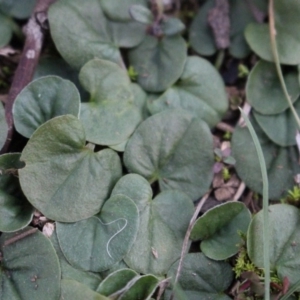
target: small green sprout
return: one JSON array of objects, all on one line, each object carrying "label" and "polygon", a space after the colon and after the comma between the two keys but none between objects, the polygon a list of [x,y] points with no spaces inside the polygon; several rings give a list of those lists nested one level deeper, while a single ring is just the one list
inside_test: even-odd
[{"label": "small green sprout", "polygon": [[228,131],[227,130],[223,136],[224,139],[226,140],[230,140],[232,135],[231,132]]},{"label": "small green sprout", "polygon": [[131,80],[136,81],[138,74],[134,68],[133,66],[129,66],[128,70],[128,74]]},{"label": "small green sprout", "polygon": [[248,77],[249,73],[250,73],[249,68],[245,65],[241,63],[240,63],[238,67],[238,77],[240,78],[244,78]]},{"label": "small green sprout", "polygon": [[230,180],[231,176],[231,175],[228,168],[227,167],[223,167],[222,172],[222,176],[224,181],[226,182],[226,181]]},{"label": "small green sprout", "polygon": [[300,187],[298,186],[294,186],[292,190],[289,190],[287,196],[280,201],[283,203],[287,203],[295,206],[300,207]]}]

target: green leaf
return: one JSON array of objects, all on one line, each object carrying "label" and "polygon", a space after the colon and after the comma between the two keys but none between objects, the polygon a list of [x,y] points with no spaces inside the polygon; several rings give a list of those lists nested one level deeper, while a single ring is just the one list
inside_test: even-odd
[{"label": "green leaf", "polygon": [[140,276],[137,280],[133,279],[132,281],[133,281],[132,285],[123,293],[119,299],[120,300],[144,299],[146,300],[150,299],[150,298],[155,291],[158,286],[159,282],[158,278],[152,275],[143,275],[145,276]]},{"label": "green leaf", "polygon": [[[185,260],[184,258],[181,274],[178,283],[182,288],[187,299],[192,300],[204,299],[217,300],[227,300],[232,299],[224,293],[229,287],[233,279],[233,274],[231,265],[229,263],[222,261],[220,262],[211,260],[207,258],[201,253],[191,253],[186,255]],[[178,265],[178,260],[169,270],[167,277],[173,277],[174,280]],[[172,292],[169,288],[165,293],[165,300],[169,299]],[[175,296],[174,300],[179,299]]]},{"label": "green leaf", "polygon": [[24,166],[24,164],[20,162],[20,154],[13,154],[9,153],[0,156],[0,231],[5,232],[11,232],[16,231],[25,227],[31,222],[34,210],[25,197],[22,192],[21,189],[17,174],[18,170]]},{"label": "green leaf", "polygon": [[183,191],[195,201],[205,194],[211,184],[214,159],[212,137],[209,129],[205,122],[199,119],[195,118],[184,110],[178,109],[170,109],[154,115],[141,123],[127,143],[124,155],[124,162],[129,172],[140,174],[152,183],[158,180],[161,191],[171,189],[177,189]]},{"label": "green leaf", "polygon": [[116,271],[112,273],[101,282],[96,291],[101,294],[107,296],[109,296],[122,290],[131,280],[137,276],[138,276],[138,273],[133,270],[129,269],[122,269]]},{"label": "green leaf", "polygon": [[201,55],[208,56],[213,55],[217,50],[211,28],[209,26],[207,20],[207,15],[210,9],[214,8],[215,0],[207,0],[201,7],[195,17],[194,17],[189,30],[189,41],[192,47],[197,53]]},{"label": "green leaf", "polygon": [[55,118],[45,123],[36,130],[25,147],[21,156],[21,160],[25,162],[26,166],[19,171],[20,181],[23,192],[31,203],[47,217],[53,220],[65,222],[73,222],[87,218],[99,212],[104,200],[106,200],[114,184],[121,176],[121,165],[119,157],[114,151],[107,149],[95,153],[85,145],[86,141],[83,127],[79,120],[73,116],[68,115]]},{"label": "green leaf", "polygon": [[170,108],[182,108],[193,114],[193,115],[202,119],[208,123],[210,127],[215,126],[221,119],[227,110],[228,106],[228,102],[224,84],[222,79],[217,71],[207,60],[194,56],[189,56],[187,60],[182,74],[178,83],[167,90],[157,99],[148,101],[148,108],[151,113],[154,114]]},{"label": "green leaf", "polygon": [[57,223],[57,233],[60,246],[67,260],[74,266],[87,271],[99,272],[108,269],[118,262],[122,260],[124,256],[128,253],[134,242],[138,231],[139,216],[137,207],[131,199],[123,195],[117,195],[110,198],[104,205],[101,210],[100,214],[73,224],[61,223]]},{"label": "green leaf", "polygon": [[23,1],[15,0],[0,0],[0,11],[10,16],[20,19],[24,19],[28,18],[31,14],[36,3],[36,0],[21,0]]},{"label": "green leaf", "polygon": [[[286,5],[286,1],[282,0],[274,0],[275,30],[276,28],[276,41],[279,55],[279,59],[282,64],[293,65],[298,65],[300,62],[300,58],[298,54],[300,51],[300,25],[299,20],[300,8],[300,4],[298,0],[290,0],[288,5]],[[262,58],[268,61],[274,61],[271,47],[269,25],[267,24],[250,24],[246,29],[245,36],[248,43],[254,52]]]},{"label": "green leaf", "polygon": [[61,298],[59,299],[68,300],[108,300],[110,299],[106,297],[95,292],[88,287],[83,284],[76,281],[75,280],[63,279],[61,282]]},{"label": "green leaf", "polygon": [[[263,152],[265,158],[269,181],[269,197],[273,200],[277,200],[284,196],[288,190],[292,188],[294,184],[294,180],[293,176],[300,173],[300,169],[298,165],[298,152],[296,147],[280,147],[271,142],[252,117],[251,122],[259,139]],[[262,194],[263,187],[260,167],[255,148],[248,129],[246,128],[237,127],[232,137],[232,155],[236,160],[235,168],[240,178],[245,182],[248,187],[258,193]]]},{"label": "green leaf", "polygon": [[[275,115],[263,115],[253,110],[253,115],[260,126],[271,141],[280,146],[292,146],[296,145],[296,135],[298,127],[293,114],[289,108],[282,113]],[[300,114],[300,100],[297,100],[294,106],[299,116]]]},{"label": "green leaf", "polygon": [[69,114],[78,117],[80,105],[80,96],[74,84],[71,82],[55,76],[48,76],[36,80],[27,85],[19,94],[14,102],[13,111],[14,123],[17,131],[25,137],[30,138],[34,131],[41,125],[54,117]]},{"label": "green leaf", "polygon": [[87,103],[82,103],[81,110],[81,119],[83,123],[87,137],[87,140],[93,143],[103,145],[116,145],[126,141],[133,132],[138,124],[141,120],[141,115],[138,109],[134,104],[130,81],[125,70],[122,69],[112,62],[96,59],[87,63],[81,70],[79,76],[81,82],[83,86],[90,94],[90,101]]},{"label": "green leaf", "polygon": [[8,17],[4,15],[0,12],[0,25],[1,23],[0,30],[0,47],[2,47],[8,44],[12,36],[12,29],[10,25],[10,22]]},{"label": "green leaf", "polygon": [[[255,22],[254,14],[247,1],[241,0],[243,1],[237,0],[231,0],[230,3],[230,44],[229,51],[231,55],[237,58],[243,58],[250,54],[250,48],[247,43],[244,36],[244,31],[247,25],[252,22]],[[251,5],[255,5],[252,1]]]},{"label": "green leaf", "polygon": [[107,30],[108,23],[102,11],[99,0],[87,0],[83,2],[80,0],[61,0],[55,2],[49,9],[48,14],[52,38],[58,50],[64,59],[72,66],[77,69],[79,69],[90,60],[96,58],[94,57],[105,59],[121,64],[121,55],[118,48],[114,45],[112,43]]},{"label": "green leaf", "polygon": [[[271,270],[276,271],[280,279],[283,280],[284,276],[288,278],[290,285],[296,284],[300,277],[300,257],[298,254],[300,249],[300,245],[299,241],[300,237],[300,218],[299,211],[296,207],[284,204],[278,204],[269,206],[269,227],[270,233],[269,240],[270,244],[269,253],[271,268]],[[247,245],[248,253],[251,260],[254,264],[260,268],[263,268],[263,258],[261,254],[263,249],[264,241],[262,233],[263,223],[263,216],[262,211],[255,215],[250,224],[248,232]]]},{"label": "green leaf", "polygon": [[137,84],[133,83],[131,85],[131,91],[133,95],[133,99],[134,103],[139,110],[142,116],[142,118],[143,120],[149,117],[149,113],[147,109],[147,96],[146,92]]},{"label": "green leaf", "polygon": [[184,39],[179,35],[157,39],[159,38],[151,36],[147,36],[139,46],[129,51],[129,59],[130,65],[132,65],[138,74],[137,80],[143,89],[149,92],[162,92],[168,88],[177,81],[182,73],[187,56],[187,48]]},{"label": "green leaf", "polygon": [[168,17],[162,21],[161,27],[162,27],[163,34],[167,36],[171,36],[179,34],[184,30],[185,30],[185,26],[180,19],[173,17]]},{"label": "green leaf", "polygon": [[131,20],[130,13],[130,11],[131,7],[137,5],[146,7],[147,5],[147,0],[122,0],[122,4],[121,6],[119,0],[100,0],[101,5],[105,13],[110,19],[118,21],[127,21]]},{"label": "green leaf", "polygon": [[61,278],[64,279],[68,279],[75,280],[85,285],[91,289],[96,290],[98,286],[101,281],[101,277],[99,274],[90,272],[86,272],[75,268],[67,261],[60,248],[58,240],[56,231],[54,231],[50,238],[50,239],[58,257],[61,269]]},{"label": "green leaf", "polygon": [[120,179],[113,190],[111,195],[125,195],[133,200],[139,209],[140,218],[138,235],[134,244],[127,256],[124,259],[128,266],[140,273],[152,273],[158,275],[164,275],[175,260],[179,258],[184,237],[194,210],[193,202],[184,194],[178,191],[166,191],[160,194],[152,200],[152,190],[148,182],[142,177],[136,174],[129,174]]},{"label": "green leaf", "polygon": [[201,240],[200,249],[208,257],[215,260],[224,260],[236,254],[239,250],[239,244],[243,243],[239,232],[246,233],[251,219],[251,215],[249,211],[243,203],[235,202],[227,202],[227,203],[217,206],[209,210],[197,220],[193,227],[190,237],[193,241]]},{"label": "green leaf", "polygon": [[[52,246],[50,241],[44,235],[38,231],[33,231],[33,228],[28,227],[16,233],[3,234],[0,238],[0,250],[2,255],[0,273],[0,291],[1,299],[48,300],[59,299],[60,293],[60,269],[58,259]],[[15,240],[18,236],[20,238]]]},{"label": "green leaf", "polygon": [[120,47],[127,48],[131,48],[136,46],[140,44],[145,37],[146,33],[146,26],[143,24],[139,23],[135,21],[120,22],[108,20],[108,31],[110,38],[110,39],[115,46]]},{"label": "green leaf", "polygon": [[80,84],[78,77],[78,71],[73,68],[68,64],[67,65],[66,61],[61,58],[53,56],[49,56],[45,57],[42,57],[39,61],[34,74],[34,79],[37,79],[41,77],[52,75],[61,77],[70,81],[74,83],[77,88],[79,92],[81,97],[81,101],[85,102],[88,97],[88,92],[84,91]]},{"label": "green leaf", "polygon": [[[259,61],[251,71],[246,86],[246,92],[247,100],[256,111],[262,114],[271,115],[280,113],[286,110],[289,106],[289,105],[285,98],[278,76],[276,69],[275,64],[264,61]],[[300,94],[300,88],[298,78],[298,72],[296,68],[290,68],[285,72],[284,77],[291,100],[295,102]]]},{"label": "green leaf", "polygon": [[[151,10],[144,6],[139,4],[134,4],[136,5],[131,5],[129,9],[129,13],[132,19],[136,21],[147,25],[152,23],[154,19]],[[109,1],[110,4],[113,1]]]},{"label": "green leaf", "polygon": [[2,104],[0,104],[0,149],[2,148],[5,143],[8,131],[8,128],[5,116],[5,112],[4,108]]}]

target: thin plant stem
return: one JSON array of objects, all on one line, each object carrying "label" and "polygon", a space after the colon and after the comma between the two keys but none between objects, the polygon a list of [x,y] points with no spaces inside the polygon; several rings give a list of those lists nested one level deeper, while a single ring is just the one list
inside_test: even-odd
[{"label": "thin plant stem", "polygon": [[241,108],[239,108],[243,117],[248,128],[254,143],[257,153],[261,170],[263,183],[263,242],[263,254],[264,262],[265,284],[265,295],[264,300],[270,300],[270,269],[269,246],[269,214],[268,210],[269,202],[269,186],[267,172],[266,165],[263,153],[258,138],[252,125],[248,118]]},{"label": "thin plant stem", "polygon": [[287,89],[284,78],[282,72],[280,64],[279,56],[277,47],[276,38],[275,18],[274,15],[274,2],[273,0],[269,0],[269,27],[270,35],[271,47],[275,64],[278,76],[284,93],[286,99],[293,114],[298,126],[299,131],[300,129],[300,120],[298,115],[294,107]]},{"label": "thin plant stem", "polygon": [[[180,259],[175,278],[174,285],[177,283],[182,269],[183,263],[184,258],[186,254],[189,242],[190,235],[193,227],[200,212],[204,204],[208,198],[211,192],[211,190],[209,190],[202,198],[199,202],[193,215],[190,221],[185,237],[183,243]],[[174,298],[174,294],[172,294],[170,300],[171,300]]]},{"label": "thin plant stem", "polygon": [[217,56],[215,63],[215,67],[217,70],[221,70],[220,69],[224,61],[225,56],[225,52],[222,48],[222,50],[219,50]]}]

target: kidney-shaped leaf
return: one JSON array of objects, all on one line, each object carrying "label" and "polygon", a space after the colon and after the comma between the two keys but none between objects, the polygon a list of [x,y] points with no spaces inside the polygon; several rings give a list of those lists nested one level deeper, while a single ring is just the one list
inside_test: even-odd
[{"label": "kidney-shaped leaf", "polygon": [[44,299],[47,300],[58,300],[60,295],[60,282],[61,274],[58,259],[51,243],[43,234],[33,228],[28,227],[15,233],[3,234],[0,238],[0,250],[2,255],[0,265],[0,293],[1,299],[13,299],[36,300]]},{"label": "kidney-shaped leaf", "polygon": [[131,85],[127,73],[115,64],[111,62],[102,60],[95,59],[87,63],[81,70],[79,77],[82,84],[86,90],[90,92],[91,97],[89,103],[82,103],[81,110],[81,119],[85,128],[88,141],[102,145],[116,145],[126,141],[133,132],[138,124],[141,120],[141,113],[134,103],[131,91]]},{"label": "kidney-shaped leaf", "polygon": [[24,164],[20,162],[20,154],[16,154],[8,153],[0,156],[0,231],[5,232],[10,232],[18,230],[23,228],[29,224],[32,218],[33,213],[34,209],[27,200],[23,194],[20,185],[18,177],[17,178],[18,169],[22,168]]},{"label": "kidney-shaped leaf", "polygon": [[69,222],[73,222],[87,218],[99,212],[104,200],[106,200],[114,184],[121,176],[121,166],[119,157],[113,150],[107,149],[95,153],[85,145],[86,141],[83,127],[79,120],[73,116],[67,115],[54,118],[40,126],[34,133],[27,144],[22,153],[21,160],[25,162],[25,167],[19,171],[20,181],[23,192],[31,203],[47,217],[56,221]]},{"label": "kidney-shaped leaf", "polygon": [[69,114],[78,117],[80,105],[80,96],[74,84],[71,82],[55,76],[48,76],[41,78],[34,81],[25,87],[17,97],[14,104],[13,109],[14,123],[16,128],[19,133],[28,138],[29,138],[38,127],[50,119],[57,116]]},{"label": "kidney-shaped leaf", "polygon": [[176,35],[159,39],[152,36],[147,36],[139,46],[129,51],[129,59],[130,63],[134,68],[137,73],[137,80],[141,87],[150,92],[162,92],[168,88],[177,81],[182,73],[187,56],[187,50],[186,43],[180,35]]},{"label": "kidney-shaped leaf", "polygon": [[[268,208],[269,216],[269,254],[271,270],[276,270],[276,271],[282,281],[286,277],[287,277],[291,286],[294,284],[300,279],[300,242],[300,218],[299,209],[293,206],[284,204],[278,204],[276,205],[272,205]],[[247,237],[247,246],[249,257],[259,269],[264,267],[263,256],[264,237],[263,236],[263,225],[264,219],[262,210],[256,214],[250,224]]]},{"label": "kidney-shaped leaf", "polygon": [[148,182],[142,177],[136,174],[132,174],[124,176],[120,179],[113,190],[112,195],[125,195],[129,197],[134,201],[138,208],[140,217],[139,228],[137,238],[132,248],[124,260],[130,267],[139,272],[144,274],[151,273],[158,275],[164,275],[172,263],[180,256],[181,248],[186,231],[194,209],[192,200],[184,194],[178,191],[166,191],[160,194],[152,200],[152,191]]},{"label": "kidney-shaped leaf", "polygon": [[[279,114],[273,115],[264,115],[253,111],[253,115],[259,125],[263,130],[270,140],[271,140],[276,144],[283,147],[288,146],[292,146],[296,145],[296,136],[298,127],[292,111],[289,108],[283,112]],[[294,105],[296,111],[300,116],[300,98]]]},{"label": "kidney-shaped leaf", "polygon": [[66,61],[75,68],[79,69],[88,61],[96,57],[113,61],[117,63],[121,63],[121,56],[119,50],[111,41],[107,29],[108,24],[101,8],[99,0],[86,0],[83,2],[80,0],[60,0],[53,4],[50,8],[48,12],[51,34],[57,49]]},{"label": "kidney-shaped leaf", "polygon": [[134,278],[138,276],[138,273],[133,270],[129,269],[120,269],[110,274],[101,282],[96,291],[101,294],[107,296],[109,296],[120,291]]},{"label": "kidney-shaped leaf", "polygon": [[139,219],[138,209],[131,199],[123,195],[116,195],[106,201],[99,215],[71,224],[61,223],[57,223],[57,235],[61,249],[68,261],[74,266],[87,271],[99,272],[108,269],[118,262],[122,260],[125,255],[129,252],[137,235]]},{"label": "kidney-shaped leaf", "polygon": [[[277,114],[282,112],[288,108],[289,106],[282,89],[277,73],[275,64],[264,61],[259,61],[252,70],[248,79],[246,89],[247,100],[254,108],[258,112],[262,114]],[[291,100],[295,102],[300,94],[300,88],[298,78],[298,72],[296,68],[290,69],[284,73],[284,77]]]},{"label": "kidney-shaped leaf", "polygon": [[226,111],[228,106],[227,94],[226,93],[223,81],[219,74],[215,69],[208,61],[196,56],[192,57],[190,56],[187,60],[182,74],[178,83],[170,88],[156,100],[149,101],[148,108],[152,114],[171,108],[182,108],[199,117],[208,123],[211,128],[219,122]]},{"label": "kidney-shaped leaf", "polygon": [[85,285],[74,280],[67,279],[63,279],[61,282],[61,300],[108,300],[110,299],[92,290],[88,287]]},{"label": "kidney-shaped leaf", "polygon": [[150,182],[159,181],[160,190],[175,189],[183,191],[193,199],[191,200],[196,200],[204,194],[208,189],[212,179],[213,153],[212,137],[209,129],[206,123],[181,109],[170,109],[154,115],[141,123],[127,143],[124,155],[124,162],[129,171],[143,176]]},{"label": "kidney-shaped leaf", "polygon": [[238,232],[246,233],[251,219],[251,215],[249,211],[243,203],[235,202],[229,202],[213,208],[208,211],[197,220],[192,230],[190,238],[193,240],[200,240],[202,241],[200,245],[202,252],[208,257],[215,260],[224,260],[236,254],[239,250],[239,245],[242,241],[241,237]]},{"label": "kidney-shaped leaf", "polygon": [[0,11],[10,16],[20,19],[24,19],[28,18],[31,14],[36,3],[36,0],[26,0],[22,1],[16,0],[0,0]]},{"label": "kidney-shaped leaf", "polygon": [[13,32],[9,21],[9,17],[1,13],[1,10],[0,12],[0,25],[1,23],[0,30],[0,47],[2,47],[8,44],[12,36],[12,34]]},{"label": "kidney-shaped leaf", "polygon": [[[298,163],[298,152],[296,147],[280,147],[271,142],[257,124],[255,120],[252,117],[251,121],[254,128],[259,139],[260,144],[262,148],[267,168],[269,183],[269,195],[270,199],[275,200],[280,199],[285,194],[287,190],[292,188],[294,184],[294,180],[293,176],[300,173],[300,169]],[[250,188],[256,192],[262,194],[262,189],[263,189],[261,172],[258,157],[249,130],[246,128],[237,127],[232,137],[232,155],[236,160],[235,166],[239,176],[246,184]]]},{"label": "kidney-shaped leaf", "polygon": [[[285,0],[274,0],[275,30],[276,28],[276,40],[280,62],[283,64],[296,65],[300,63],[300,58],[299,54],[300,50],[300,25],[299,21],[300,9],[300,2],[297,0],[290,0],[287,6]],[[246,29],[245,33],[246,39],[253,51],[262,58],[269,61],[273,61],[273,54],[271,48],[269,25],[267,24],[250,24]]]},{"label": "kidney-shaped leaf", "polygon": [[[179,286],[183,289],[186,299],[194,300],[199,299],[222,300],[230,300],[231,298],[226,295],[224,291],[229,287],[232,281],[233,277],[232,267],[229,263],[221,261],[221,262],[210,260],[209,258],[205,257],[203,253],[189,253],[184,259],[181,273],[178,282]],[[167,277],[172,277],[174,281],[179,262],[177,261],[169,270]],[[165,300],[169,300],[172,292],[169,288],[165,293]],[[180,299],[175,297],[174,299]]]},{"label": "kidney-shaped leaf", "polygon": [[91,289],[96,290],[98,286],[102,279],[100,275],[96,273],[88,272],[74,268],[66,259],[61,250],[59,244],[56,231],[55,230],[52,234],[50,239],[58,257],[61,269],[61,278],[64,279],[68,279],[75,280],[85,285]]}]

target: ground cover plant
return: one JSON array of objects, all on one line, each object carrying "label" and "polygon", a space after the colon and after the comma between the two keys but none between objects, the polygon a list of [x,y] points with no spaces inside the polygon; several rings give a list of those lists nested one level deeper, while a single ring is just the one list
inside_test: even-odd
[{"label": "ground cover plant", "polygon": [[0,0],[0,168],[0,299],[48,299],[183,300],[206,299],[219,300],[300,299],[300,168],[299,164],[300,62],[300,4],[298,0],[181,0],[23,0]]}]

